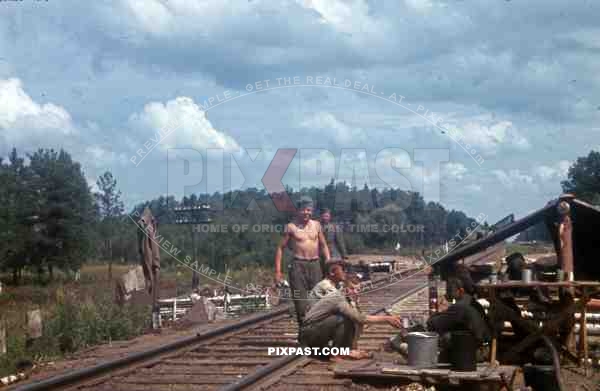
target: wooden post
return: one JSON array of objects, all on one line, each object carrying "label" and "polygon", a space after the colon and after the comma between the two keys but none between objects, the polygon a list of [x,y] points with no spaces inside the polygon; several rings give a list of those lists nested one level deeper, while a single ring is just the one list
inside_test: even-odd
[{"label": "wooden post", "polygon": [[438,312],[439,308],[438,286],[437,285],[437,277],[434,272],[429,274],[429,309],[430,315]]},{"label": "wooden post", "polygon": [[559,220],[559,230],[558,234],[560,246],[559,261],[561,268],[567,275],[574,272],[574,261],[572,241],[572,223],[569,203],[565,201],[561,201],[558,206]]},{"label": "wooden post", "polygon": [[153,267],[153,284],[152,288],[153,306],[153,329],[156,330],[160,329],[162,326],[160,311],[159,297],[159,279],[160,269]]},{"label": "wooden post", "polygon": [[579,355],[583,360],[583,364],[586,376],[590,375],[589,374],[588,367],[588,356],[589,358],[588,345],[587,320],[586,317],[587,313],[586,306],[588,299],[587,292],[585,288],[583,288],[583,294],[581,300],[585,303],[582,307],[581,312],[579,340]]},{"label": "wooden post", "polygon": [[0,356],[6,354],[7,352],[6,333],[6,329],[4,320],[0,320]]},{"label": "wooden post", "polygon": [[112,279],[112,266],[113,260],[112,243],[112,239],[108,239],[107,244],[108,244],[109,254],[109,259],[108,276],[110,282]]},{"label": "wooden post", "polygon": [[197,267],[193,269],[192,282],[192,291],[195,291],[199,286],[200,278],[199,274],[196,269],[198,266],[197,259],[196,238],[195,239],[196,233],[196,229],[195,225],[192,225],[192,239],[193,263]]},{"label": "wooden post", "polygon": [[27,343],[28,347],[35,339],[42,337],[43,328],[42,327],[42,320],[41,309],[29,311],[27,313]]},{"label": "wooden post", "polygon": [[492,337],[490,353],[490,365],[495,366],[496,359],[497,353],[497,335],[499,331],[496,328],[496,300],[495,289],[491,286],[489,296],[490,301],[489,316],[491,325]]}]

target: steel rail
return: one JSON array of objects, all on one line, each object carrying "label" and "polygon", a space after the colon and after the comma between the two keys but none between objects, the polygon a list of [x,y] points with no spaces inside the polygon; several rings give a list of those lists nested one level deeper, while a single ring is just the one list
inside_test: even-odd
[{"label": "steel rail", "polygon": [[[254,384],[260,380],[262,380],[274,372],[304,357],[303,355],[292,355],[288,356],[285,356],[265,366],[254,372],[247,375],[236,382],[225,386],[219,389],[219,391],[239,391]],[[411,296],[417,292],[422,290],[428,287],[428,282],[426,282],[413,288],[397,297],[390,303],[368,313],[372,315],[386,311],[390,304],[392,304]]]},{"label": "steel rail", "polygon": [[133,365],[164,354],[169,353],[196,343],[242,329],[245,327],[276,317],[289,312],[289,308],[285,307],[277,310],[255,316],[230,325],[224,326],[170,343],[159,347],[132,354],[121,358],[53,377],[37,382],[29,383],[13,389],[10,391],[36,391],[49,390],[70,385],[99,376],[103,374]]}]

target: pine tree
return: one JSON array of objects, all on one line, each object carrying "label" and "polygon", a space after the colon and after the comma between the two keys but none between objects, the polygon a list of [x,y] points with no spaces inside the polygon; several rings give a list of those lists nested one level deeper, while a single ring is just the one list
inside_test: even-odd
[{"label": "pine tree", "polygon": [[117,188],[117,182],[109,171],[107,171],[99,177],[96,183],[99,190],[100,191],[94,194],[96,201],[97,209],[99,213],[100,223],[100,233],[103,237],[105,253],[109,261],[109,280],[112,279],[113,247],[113,236],[118,230],[124,210],[124,205],[121,199],[121,193]]},{"label": "pine tree", "polygon": [[41,149],[29,156],[31,173],[31,189],[34,193],[34,213],[29,217],[33,220],[34,244],[31,254],[32,266],[36,267],[40,276],[43,272],[43,268],[47,267],[51,277],[54,266],[64,270],[77,270],[90,253],[91,247],[91,219],[93,215],[93,202],[91,194],[79,163],[73,161],[68,153],[62,150],[57,152],[52,149]]}]

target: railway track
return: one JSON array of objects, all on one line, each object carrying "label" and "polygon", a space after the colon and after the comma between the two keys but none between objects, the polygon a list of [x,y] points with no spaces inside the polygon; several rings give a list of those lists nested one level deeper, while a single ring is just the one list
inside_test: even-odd
[{"label": "railway track", "polygon": [[[63,390],[98,391],[163,391],[212,390],[231,391],[245,389],[316,389],[344,388],[348,384],[346,380],[335,379],[327,369],[327,363],[300,356],[269,356],[267,347],[297,347],[297,326],[287,307],[247,319],[243,321],[151,350],[61,376],[17,387],[14,391]],[[382,312],[396,302],[426,289],[426,279],[422,276],[417,276],[367,293],[361,297],[360,307],[363,312],[373,314]],[[392,327],[379,324],[366,326],[359,343],[359,348],[372,351],[378,350],[394,331]]]}]

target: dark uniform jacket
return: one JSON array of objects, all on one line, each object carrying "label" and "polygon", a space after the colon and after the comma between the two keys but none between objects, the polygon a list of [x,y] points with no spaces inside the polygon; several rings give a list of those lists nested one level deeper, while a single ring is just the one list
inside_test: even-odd
[{"label": "dark uniform jacket", "polygon": [[479,304],[474,300],[472,296],[466,294],[458,301],[449,307],[446,311],[434,314],[429,319],[427,323],[428,330],[437,332],[438,334],[442,335],[452,331],[471,331],[479,343],[488,342],[491,338],[491,334],[490,329],[481,311]]}]

